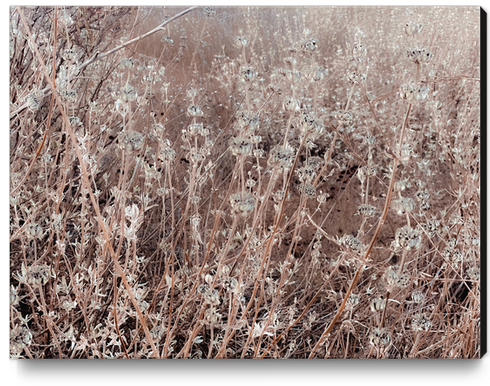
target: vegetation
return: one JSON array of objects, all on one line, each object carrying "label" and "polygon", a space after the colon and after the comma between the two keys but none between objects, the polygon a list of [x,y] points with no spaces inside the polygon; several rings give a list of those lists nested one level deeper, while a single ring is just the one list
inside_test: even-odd
[{"label": "vegetation", "polygon": [[11,7],[10,24],[10,354],[17,358],[477,358],[480,353],[480,11],[479,7],[323,7],[317,8],[105,7]]}]

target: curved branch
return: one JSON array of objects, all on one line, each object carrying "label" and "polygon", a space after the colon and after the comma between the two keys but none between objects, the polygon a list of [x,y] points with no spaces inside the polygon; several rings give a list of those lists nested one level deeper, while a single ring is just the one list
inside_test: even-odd
[{"label": "curved branch", "polygon": [[79,68],[80,72],[86,67],[94,62],[105,58],[125,47],[129,45],[137,42],[163,29],[163,27],[171,22],[197,8],[197,6],[193,6],[183,11],[162,23],[155,28],[142,35],[131,40],[114,48],[106,53],[100,54],[98,52],[91,58],[82,64]]}]

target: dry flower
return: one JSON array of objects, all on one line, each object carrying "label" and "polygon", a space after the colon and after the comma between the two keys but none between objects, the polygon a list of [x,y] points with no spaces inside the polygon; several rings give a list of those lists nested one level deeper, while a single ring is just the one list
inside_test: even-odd
[{"label": "dry flower", "polygon": [[407,225],[397,230],[395,238],[398,245],[403,248],[412,249],[418,249],[421,245],[421,233],[417,230],[410,227]]},{"label": "dry flower", "polygon": [[251,193],[247,192],[239,192],[230,196],[230,201],[232,208],[233,213],[240,215],[245,216],[252,212],[255,206],[255,198]]},{"label": "dry flower", "polygon": [[391,341],[390,333],[389,333],[388,329],[384,328],[380,329],[378,328],[374,328],[371,332],[369,337],[370,341],[371,344],[376,347],[379,348],[385,347],[389,345]]}]

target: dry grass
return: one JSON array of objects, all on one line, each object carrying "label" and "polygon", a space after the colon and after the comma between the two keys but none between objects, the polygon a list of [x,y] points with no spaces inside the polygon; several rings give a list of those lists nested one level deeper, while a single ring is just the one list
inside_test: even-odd
[{"label": "dry grass", "polygon": [[[378,8],[197,8],[178,16],[186,8],[67,7],[12,7],[10,21],[10,351],[12,357],[33,358],[480,358],[480,10],[476,7]],[[164,22],[157,32],[136,40]]]}]

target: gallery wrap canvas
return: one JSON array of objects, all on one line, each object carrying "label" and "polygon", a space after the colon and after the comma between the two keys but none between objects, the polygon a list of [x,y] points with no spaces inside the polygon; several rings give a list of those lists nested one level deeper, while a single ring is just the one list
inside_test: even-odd
[{"label": "gallery wrap canvas", "polygon": [[487,88],[481,81],[486,65],[481,36],[486,36],[486,15],[480,7],[301,7],[253,7],[24,6],[9,8],[10,272],[10,358],[117,359],[422,359],[479,358],[486,352],[485,283],[485,260],[481,258],[481,155],[481,124],[487,121],[480,102]]}]

